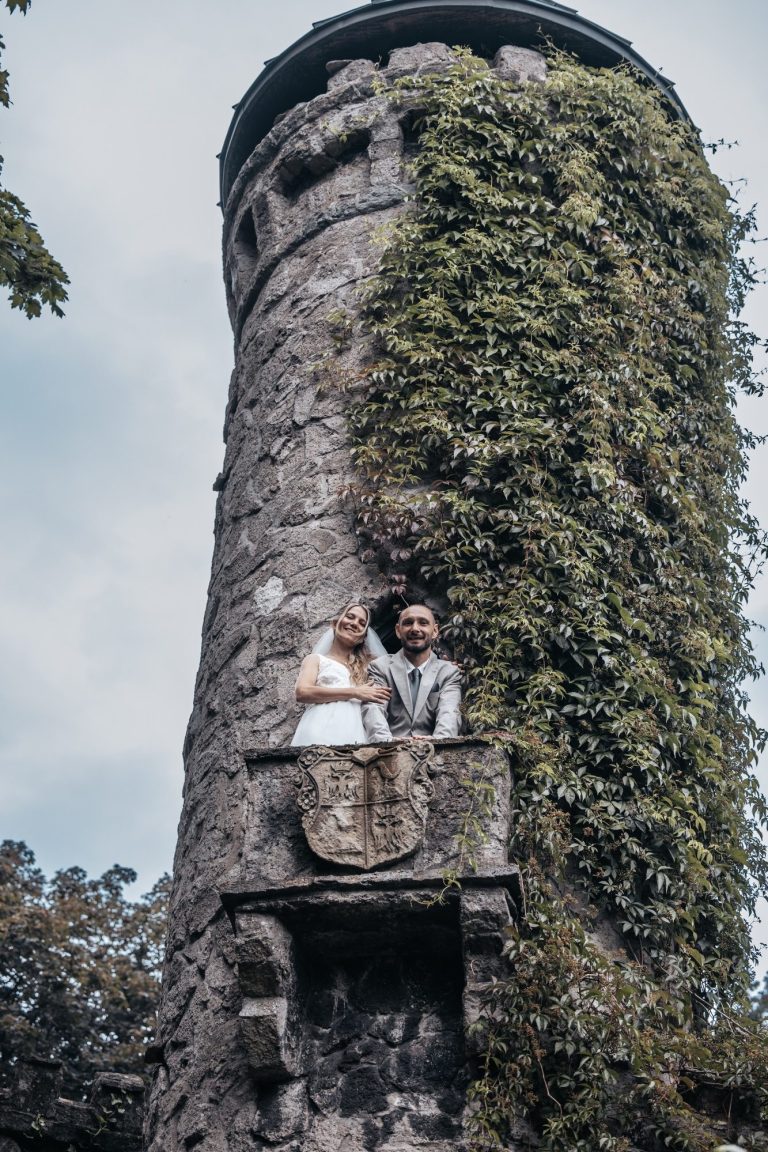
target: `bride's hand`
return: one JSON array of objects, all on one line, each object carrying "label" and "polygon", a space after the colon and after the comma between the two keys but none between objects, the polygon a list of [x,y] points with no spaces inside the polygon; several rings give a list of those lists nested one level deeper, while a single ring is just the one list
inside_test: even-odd
[{"label": "bride's hand", "polygon": [[371,684],[360,686],[357,694],[359,699],[363,702],[370,702],[384,705],[388,702],[391,695],[391,690],[383,685]]}]

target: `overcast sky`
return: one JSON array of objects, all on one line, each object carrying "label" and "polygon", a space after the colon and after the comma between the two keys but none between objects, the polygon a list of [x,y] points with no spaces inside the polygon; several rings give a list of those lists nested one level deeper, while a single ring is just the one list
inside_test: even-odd
[{"label": "overcast sky", "polygon": [[[321,19],[355,6],[353,0],[230,0],[216,4],[199,0],[35,0],[28,16],[0,14],[14,107],[0,113],[0,150],[5,157],[4,184],[22,197],[72,283],[66,318],[29,321],[0,302],[0,836],[27,840],[46,871],[78,863],[95,875],[117,861],[137,869],[142,892],[171,864],[182,787],[181,745],[190,708],[211,552],[214,499],[211,487],[222,460],[221,424],[233,354],[221,280],[217,161],[232,110],[263,65]],[[742,204],[758,203],[761,234],[768,232],[768,166],[765,159],[768,8],[761,0],[586,0],[577,11],[631,41],[642,56],[672,79],[705,140],[739,140],[739,147],[715,155],[714,168],[726,180],[743,179]],[[748,489],[755,511],[768,526],[768,447],[757,453]],[[768,338],[768,290],[754,293],[747,319]],[[755,431],[768,433],[768,400],[743,406],[742,417]],[[761,581],[750,608],[753,618],[768,624],[768,581]],[[754,714],[768,726],[768,689],[754,689]],[[756,637],[768,663],[768,641]]]}]

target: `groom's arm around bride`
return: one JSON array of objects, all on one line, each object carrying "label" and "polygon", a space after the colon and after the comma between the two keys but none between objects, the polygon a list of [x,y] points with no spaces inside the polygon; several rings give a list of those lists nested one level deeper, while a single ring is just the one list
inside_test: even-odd
[{"label": "groom's arm around bride", "polygon": [[432,649],[438,634],[438,627],[431,609],[422,605],[414,605],[401,611],[395,630],[403,648],[395,654],[379,658],[369,665],[369,676],[373,683],[392,689],[388,704],[364,703],[363,708],[363,722],[367,741],[374,743],[413,737],[455,737],[459,734],[461,697],[460,672],[456,666],[435,656]]}]

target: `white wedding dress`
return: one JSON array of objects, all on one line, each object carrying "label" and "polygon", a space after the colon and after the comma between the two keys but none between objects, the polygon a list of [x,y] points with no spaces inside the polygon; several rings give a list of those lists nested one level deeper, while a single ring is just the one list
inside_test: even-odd
[{"label": "white wedding dress", "polygon": [[[362,709],[360,700],[344,700],[325,703],[315,703],[307,705],[291,742],[291,746],[364,744],[366,740],[362,719]],[[327,687],[347,687],[351,685],[349,668],[318,652],[319,668],[316,684]]]}]

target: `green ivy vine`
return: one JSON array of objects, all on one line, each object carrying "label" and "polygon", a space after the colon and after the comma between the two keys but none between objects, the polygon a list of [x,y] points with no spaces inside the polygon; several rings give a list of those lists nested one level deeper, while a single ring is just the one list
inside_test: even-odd
[{"label": "green ivy vine", "polygon": [[[509,938],[510,977],[488,994],[485,1064],[472,1094],[476,1146],[503,1143],[522,1130],[551,1152],[671,1148],[709,1150],[768,1105],[766,1036],[746,1018],[751,952],[747,920],[768,877],[759,826],[767,814],[752,772],[764,736],[749,717],[743,683],[758,673],[743,610],[765,542],[738,492],[752,438],[733,418],[736,393],[760,391],[750,363],[755,338],[737,318],[754,273],[739,251],[753,226],[709,170],[695,130],[670,115],[660,95],[625,70],[593,70],[553,52],[546,84],[512,85],[467,52],[457,51],[455,66],[442,75],[399,81],[388,94],[416,119],[420,147],[413,157],[414,198],[383,240],[380,269],[365,293],[362,319],[378,345],[377,360],[350,412],[360,532],[385,571],[402,573],[444,595],[450,607],[445,629],[468,673],[467,714],[471,728],[508,732],[515,754],[513,854],[524,864],[529,910]],[[707,1120],[701,1101],[717,1092],[730,1121]],[[621,947],[612,950],[598,930],[601,915],[619,930]]]}]

